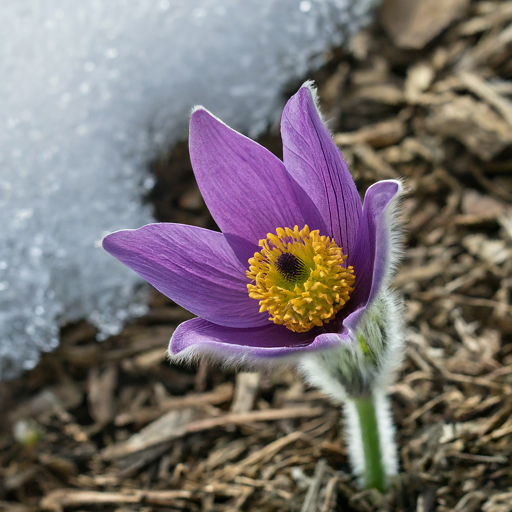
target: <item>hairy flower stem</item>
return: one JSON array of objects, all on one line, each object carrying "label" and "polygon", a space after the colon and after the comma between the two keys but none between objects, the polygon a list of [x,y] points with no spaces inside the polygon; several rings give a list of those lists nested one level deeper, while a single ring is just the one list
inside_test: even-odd
[{"label": "hairy flower stem", "polygon": [[365,488],[374,488],[383,493],[385,492],[386,477],[385,472],[379,433],[379,428],[375,405],[374,397],[370,396],[363,398],[358,398],[353,400],[357,413],[359,422],[365,469],[363,475],[363,483]]},{"label": "hairy flower stem", "polygon": [[376,388],[364,395],[346,396],[344,400],[344,410],[346,421],[346,441],[349,454],[354,473],[358,476],[360,486],[368,489],[373,488],[385,493],[398,470],[397,448],[394,438],[394,427],[390,409],[390,401],[384,390]]}]

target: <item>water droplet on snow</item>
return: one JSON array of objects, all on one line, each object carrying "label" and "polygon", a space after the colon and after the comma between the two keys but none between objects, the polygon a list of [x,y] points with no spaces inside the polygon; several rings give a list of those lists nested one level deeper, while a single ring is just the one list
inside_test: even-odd
[{"label": "water droplet on snow", "polygon": [[300,11],[306,13],[310,11],[312,6],[311,7],[311,3],[309,1],[303,0],[305,1],[301,1],[299,7]]},{"label": "water droplet on snow", "polygon": [[145,179],[143,183],[143,186],[146,190],[150,190],[154,188],[156,181],[154,177],[149,177]]},{"label": "water droplet on snow", "polygon": [[204,18],[206,14],[206,13],[205,9],[201,8],[197,8],[193,10],[192,15],[193,16],[196,18]]},{"label": "water droplet on snow", "polygon": [[88,129],[87,125],[83,124],[76,126],[76,134],[80,136],[86,135],[88,133]]},{"label": "water droplet on snow", "polygon": [[34,369],[38,362],[38,359],[25,359],[25,360],[22,365],[24,370],[29,370]]},{"label": "water droplet on snow", "polygon": [[19,220],[24,220],[28,219],[32,217],[34,212],[33,209],[28,208],[26,209],[19,209],[16,213],[16,218]]},{"label": "water droplet on snow", "polygon": [[31,257],[37,259],[41,257],[43,253],[42,249],[39,247],[33,247],[31,248],[30,249],[30,253]]},{"label": "water droplet on snow", "polygon": [[50,86],[52,87],[56,87],[58,86],[60,82],[58,77],[56,76],[52,76],[48,81]]},{"label": "water droplet on snow", "polygon": [[59,346],[59,340],[56,338],[50,338],[52,339],[48,340],[48,347],[49,351],[52,350],[53,350]]},{"label": "water droplet on snow", "polygon": [[86,82],[82,82],[79,87],[79,91],[83,94],[86,94],[90,92],[90,85]]},{"label": "water droplet on snow", "polygon": [[110,59],[114,59],[117,58],[118,54],[118,50],[115,48],[108,48],[105,53],[106,57]]},{"label": "water droplet on snow", "polygon": [[14,128],[19,124],[19,120],[11,117],[9,119],[8,117],[6,124],[9,129],[13,129]]}]

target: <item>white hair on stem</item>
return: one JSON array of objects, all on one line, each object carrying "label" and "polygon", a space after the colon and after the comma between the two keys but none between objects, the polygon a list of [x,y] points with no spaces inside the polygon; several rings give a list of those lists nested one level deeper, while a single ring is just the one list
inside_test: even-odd
[{"label": "white hair on stem", "polygon": [[381,451],[381,455],[387,478],[394,476],[398,473],[398,459],[397,448],[395,440],[395,429],[392,417],[391,402],[386,392],[380,388],[376,388],[374,394],[375,406],[379,431],[379,442]]},{"label": "white hair on stem", "polygon": [[[398,471],[398,464],[397,449],[395,441],[395,430],[391,412],[391,406],[389,398],[384,391],[375,388],[372,398],[374,402],[377,417],[379,446],[387,483]],[[365,460],[362,433],[359,416],[355,404],[352,400],[348,399],[343,403],[344,422],[345,426],[344,431],[345,444],[348,451],[350,464],[353,472],[357,477],[360,485],[364,486]]]},{"label": "white hair on stem", "polygon": [[343,417],[342,424],[346,425],[343,431],[344,435],[345,445],[349,455],[349,460],[353,473],[357,476],[360,486],[362,486],[364,482],[362,481],[365,468],[364,450],[363,446],[359,416],[354,402],[348,399],[346,399],[343,404]]}]

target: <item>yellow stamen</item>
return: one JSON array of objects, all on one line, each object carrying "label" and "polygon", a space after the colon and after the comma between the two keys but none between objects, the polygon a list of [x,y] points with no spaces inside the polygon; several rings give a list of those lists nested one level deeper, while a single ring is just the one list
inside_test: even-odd
[{"label": "yellow stamen", "polygon": [[268,233],[267,238],[258,241],[262,250],[249,259],[249,269],[245,275],[253,282],[247,285],[250,297],[259,300],[260,312],[267,311],[274,323],[282,325],[295,332],[307,332],[315,326],[320,326],[330,321],[345,304],[354,290],[353,286],[355,279],[352,267],[344,267],[345,256],[340,248],[329,237],[320,235],[318,230],[310,231],[307,225],[303,229],[277,228],[276,234]]}]

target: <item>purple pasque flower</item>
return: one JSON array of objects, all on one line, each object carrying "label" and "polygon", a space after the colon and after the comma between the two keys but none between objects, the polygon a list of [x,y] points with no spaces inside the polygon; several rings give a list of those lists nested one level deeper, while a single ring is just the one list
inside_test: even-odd
[{"label": "purple pasque flower", "polygon": [[[231,129],[202,107],[195,108],[191,116],[189,146],[194,172],[204,199],[221,233],[192,226],[169,223],[150,224],[139,229],[114,232],[104,239],[102,247],[174,301],[198,316],[179,325],[171,339],[170,354],[184,356],[205,352],[226,358],[291,356],[305,352],[352,344],[361,319],[388,281],[392,244],[390,222],[391,206],[402,187],[396,180],[379,181],[367,190],[363,204],[346,164],[323,121],[316,105],[316,93],[310,83],[305,83],[286,105],[282,117],[283,161],[255,142]],[[296,305],[292,307],[281,296],[291,296]]]}]

